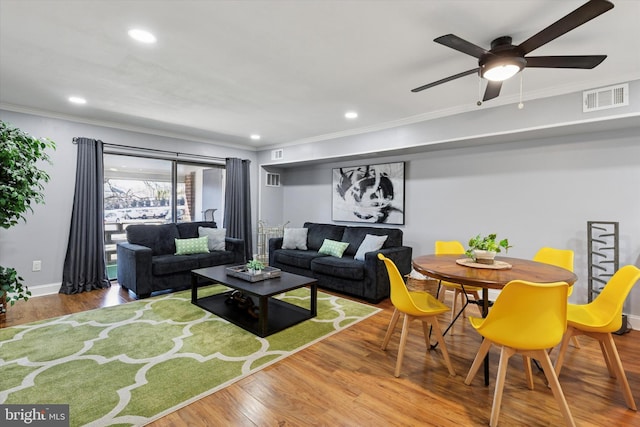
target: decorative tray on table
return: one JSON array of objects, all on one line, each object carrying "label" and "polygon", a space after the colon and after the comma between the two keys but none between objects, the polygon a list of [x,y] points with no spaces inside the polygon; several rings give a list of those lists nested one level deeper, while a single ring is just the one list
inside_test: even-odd
[{"label": "decorative tray on table", "polygon": [[493,269],[499,270],[504,269],[509,269],[513,266],[508,263],[503,261],[495,260],[493,264],[484,264],[475,262],[472,258],[464,258],[456,260],[456,263],[465,266],[474,268]]},{"label": "decorative tray on table", "polygon": [[230,276],[236,277],[246,281],[252,282],[256,282],[278,277],[281,275],[281,270],[277,268],[271,267],[266,267],[262,269],[260,273],[256,274],[251,274],[245,265],[237,265],[239,266],[226,267],[226,274]]}]

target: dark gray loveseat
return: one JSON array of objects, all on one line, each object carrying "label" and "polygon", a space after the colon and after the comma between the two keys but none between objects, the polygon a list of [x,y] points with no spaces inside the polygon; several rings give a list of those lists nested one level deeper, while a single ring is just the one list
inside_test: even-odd
[{"label": "dark gray loveseat", "polygon": [[[377,253],[381,253],[395,262],[401,274],[409,274],[412,268],[412,247],[403,246],[403,230],[393,228],[361,227],[313,223],[306,222],[303,226],[308,229],[307,240],[307,250],[293,249],[282,249],[283,238],[273,238],[269,240],[269,265],[285,271],[318,279],[319,287],[357,297],[375,303],[389,297],[390,288],[388,276],[384,263],[377,258]],[[389,236],[380,250],[366,253],[364,261],[353,259],[366,234]],[[341,258],[318,253],[325,239],[350,243]]]},{"label": "dark gray loveseat", "polygon": [[156,225],[146,224],[134,224],[126,227],[127,243],[117,243],[117,279],[121,286],[132,291],[140,298],[145,298],[155,291],[170,289],[179,289],[189,287],[191,283],[191,270],[195,269],[227,264],[241,264],[245,262],[244,249],[244,240],[226,237],[225,242],[225,250],[186,255],[175,255],[176,250],[175,239],[182,239],[199,237],[198,227],[216,228],[216,222],[186,222]]}]

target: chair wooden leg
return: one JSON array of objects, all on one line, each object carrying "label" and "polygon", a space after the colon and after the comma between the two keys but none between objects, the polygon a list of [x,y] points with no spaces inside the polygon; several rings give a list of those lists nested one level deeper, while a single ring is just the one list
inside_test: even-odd
[{"label": "chair wooden leg", "polygon": [[[457,289],[454,290],[453,302],[451,312],[451,317],[450,322],[453,322],[456,314],[457,312],[457,304],[458,296],[461,294],[459,290]],[[464,313],[463,316],[464,318]]]},{"label": "chair wooden leg", "polygon": [[432,323],[434,335],[440,347],[446,365],[451,376],[455,376],[456,374],[451,362],[442,332],[442,330],[439,324],[437,317],[433,315],[430,319]]},{"label": "chair wooden leg", "polygon": [[568,326],[566,331],[563,337],[561,345],[555,363],[554,368],[556,376],[559,377],[563,363],[565,355],[568,345],[569,341],[576,331],[576,329],[570,326]]},{"label": "chair wooden leg", "polygon": [[386,350],[388,344],[391,336],[396,326],[400,313],[396,308],[394,311],[391,319],[386,333],[381,347],[382,350]]},{"label": "chair wooden leg", "polygon": [[535,354],[536,359],[540,362],[549,385],[558,404],[566,425],[569,426],[575,427],[575,423],[572,416],[561,387],[549,357],[547,351],[543,350],[537,350]]},{"label": "chair wooden leg", "polygon": [[464,382],[466,385],[470,385],[477,372],[481,366],[493,342],[485,338],[483,340],[474,360],[466,378]]},{"label": "chair wooden leg", "polygon": [[530,390],[534,390],[534,386],[532,370],[531,363],[531,358],[525,355],[523,355],[523,362],[527,384],[527,385]]},{"label": "chair wooden leg", "polygon": [[573,336],[572,340],[575,348],[580,349],[581,347],[579,342],[577,338],[577,336]]},{"label": "chair wooden leg", "polygon": [[394,373],[395,377],[399,377],[404,354],[405,346],[409,328],[409,324],[413,317],[405,313],[402,330],[397,359],[395,371]]},{"label": "chair wooden leg", "polygon": [[423,318],[421,319],[422,321],[423,331],[425,339],[425,343],[427,347],[427,350],[430,350],[431,346],[430,339],[430,325],[428,321],[428,318]]},{"label": "chair wooden leg", "polygon": [[497,426],[502,398],[503,391],[509,359],[516,351],[511,348],[503,346],[501,350],[495,389],[490,421],[490,426],[493,427]]},{"label": "chair wooden leg", "polygon": [[617,378],[616,371],[613,366],[611,360],[612,356],[605,345],[604,340],[600,337],[591,335],[592,337],[598,340],[608,371],[611,378]]},{"label": "chair wooden leg", "polygon": [[631,410],[637,411],[637,408],[620,358],[614,341],[611,333],[603,333],[601,339],[609,354],[612,360],[611,361],[617,377],[620,381],[626,404]]}]

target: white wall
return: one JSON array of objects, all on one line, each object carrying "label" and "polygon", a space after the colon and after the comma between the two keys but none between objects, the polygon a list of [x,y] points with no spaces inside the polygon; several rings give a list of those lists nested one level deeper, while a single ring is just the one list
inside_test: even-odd
[{"label": "white wall", "polygon": [[[587,221],[618,221],[620,225],[620,265],[631,264],[640,265],[640,136],[636,131],[620,130],[474,147],[441,150],[403,156],[372,159],[369,163],[389,161],[405,161],[406,196],[404,242],[414,250],[414,255],[432,253],[435,240],[459,240],[466,244],[469,238],[479,233],[497,232],[500,237],[507,237],[513,246],[507,256],[531,258],[540,247],[549,246],[575,250],[575,271],[579,278],[571,300],[583,304],[587,297]],[[300,226],[306,221],[331,223],[331,168],[368,163],[364,157],[361,161],[335,162],[318,165],[283,169],[283,222],[291,221],[291,226]],[[634,316],[634,324],[640,327],[640,286],[636,286],[627,301],[625,312]]]},{"label": "white wall", "polygon": [[[57,149],[50,153],[53,165],[43,164],[43,168],[49,172],[51,180],[45,187],[45,205],[33,205],[34,213],[25,215],[28,220],[6,230],[0,228],[0,265],[15,268],[35,295],[58,291],[62,278],[62,273],[68,238],[75,182],[76,147],[72,142],[73,137],[85,137],[99,139],[107,143],[137,147],[152,148],[169,151],[225,158],[230,157],[237,157],[251,160],[252,192],[252,215],[257,219],[257,168],[255,152],[231,148],[226,146],[207,144],[166,137],[25,114],[0,110],[0,119],[11,124],[36,137],[48,137],[57,143]],[[42,260],[42,271],[32,272],[32,260]]]}]

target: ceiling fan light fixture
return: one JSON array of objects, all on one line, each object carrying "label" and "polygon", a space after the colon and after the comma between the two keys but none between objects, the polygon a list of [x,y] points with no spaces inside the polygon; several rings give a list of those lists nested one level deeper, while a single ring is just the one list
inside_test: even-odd
[{"label": "ceiling fan light fixture", "polygon": [[484,71],[482,76],[486,79],[492,81],[503,81],[508,79],[512,77],[520,71],[521,69],[517,66],[513,64],[507,64],[505,65],[497,65]]},{"label": "ceiling fan light fixture", "polygon": [[480,69],[481,77],[491,81],[503,81],[512,77],[526,67],[526,60],[521,57],[497,57],[480,64]]}]

